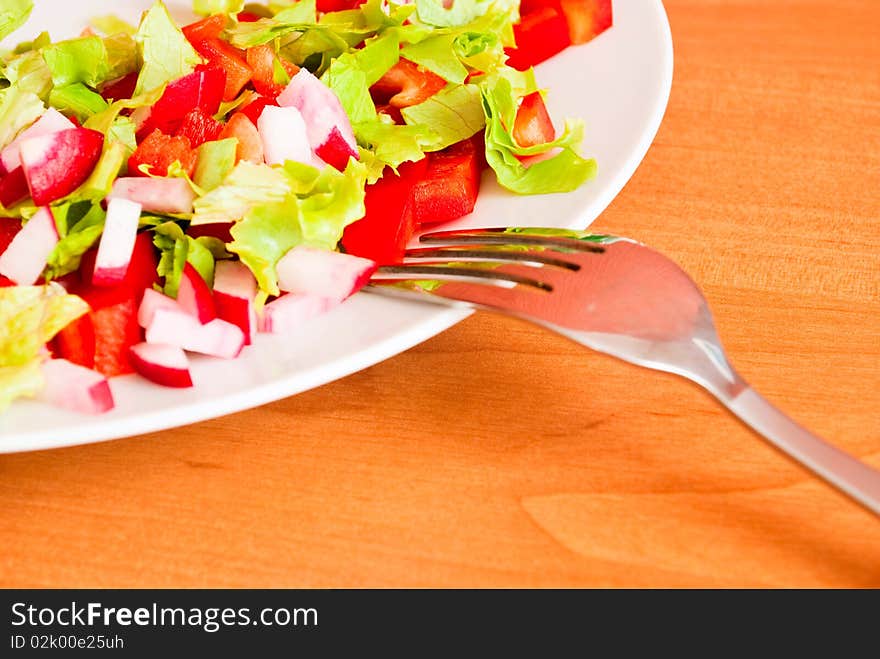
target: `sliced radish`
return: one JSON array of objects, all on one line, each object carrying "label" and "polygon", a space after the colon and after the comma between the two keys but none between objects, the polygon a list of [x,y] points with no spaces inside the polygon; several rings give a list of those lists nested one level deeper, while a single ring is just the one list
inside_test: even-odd
[{"label": "sliced radish", "polygon": [[100,132],[84,128],[75,128],[28,139],[21,142],[20,151],[22,165],[35,205],[46,205],[75,191],[89,176],[100,158],[104,142],[104,135]]},{"label": "sliced radish", "polygon": [[23,168],[20,166],[5,175],[0,180],[0,203],[6,208],[11,208],[26,199],[30,196],[30,190],[25,177]]},{"label": "sliced radish", "polygon": [[7,146],[0,153],[0,160],[5,172],[11,172],[21,165],[21,160],[19,148],[22,142],[28,139],[50,135],[65,130],[76,128],[75,124],[54,108],[49,108],[36,122],[22,132]]},{"label": "sliced radish", "polygon": [[189,361],[185,353],[180,347],[168,345],[141,343],[130,347],[130,354],[132,365],[139,374],[151,381],[164,386],[175,388],[188,388],[194,386],[189,369]]},{"label": "sliced radish", "polygon": [[45,381],[45,386],[38,399],[57,407],[88,414],[102,414],[114,408],[113,396],[107,378],[93,370],[74,364],[64,359],[53,359],[43,364],[42,369]]},{"label": "sliced radish", "polygon": [[45,207],[40,209],[15,236],[7,248],[0,257],[0,274],[20,285],[32,285],[37,282],[47,263],[48,258],[59,240],[55,219],[50,209]]},{"label": "sliced radish", "polygon": [[352,255],[299,246],[290,250],[277,264],[279,287],[286,292],[321,296],[342,301],[364,286],[376,269],[376,265],[373,261]]},{"label": "sliced radish", "polygon": [[334,299],[313,295],[286,294],[268,304],[263,308],[259,321],[259,330],[264,333],[281,334],[293,331],[309,320],[326,312],[338,305],[339,301]]},{"label": "sliced radish", "polygon": [[283,107],[267,106],[258,120],[258,128],[263,145],[265,161],[270,165],[281,164],[288,160],[313,165],[314,160],[305,122],[299,110],[294,107]]},{"label": "sliced radish", "polygon": [[174,311],[183,311],[181,307],[176,300],[161,293],[153,289],[149,288],[144,291],[143,299],[138,311],[138,323],[140,327],[147,328],[151,323],[155,314],[157,309],[166,309]]},{"label": "sliced radish", "polygon": [[358,159],[359,155],[356,150],[352,150],[350,146],[337,127],[334,127],[327,139],[322,145],[315,150],[315,154],[323,161],[341,171],[345,170],[351,157]]},{"label": "sliced radish", "polygon": [[244,334],[239,327],[223,320],[217,319],[203,325],[193,316],[185,311],[163,308],[159,308],[154,311],[153,317],[146,330],[147,343],[171,345],[189,351],[226,359],[233,359],[239,355],[244,346]]},{"label": "sliced radish", "polygon": [[257,282],[249,268],[239,261],[218,261],[216,265],[213,294],[218,317],[239,327],[244,333],[246,345],[250,345],[257,328],[257,320],[255,311],[254,302],[257,292]]},{"label": "sliced radish", "polygon": [[[306,69],[302,68],[291,80],[289,84],[277,99],[280,106],[297,108],[304,119],[311,148],[319,153],[329,145],[331,153],[326,154],[332,159],[327,162],[342,163],[342,168],[347,161],[347,157],[342,161],[342,154],[358,159],[357,144],[350,121],[339,99],[333,91]],[[334,129],[338,136],[334,138]]]},{"label": "sliced radish", "polygon": [[178,178],[121,177],[114,182],[110,197],[127,199],[141,204],[144,211],[159,213],[178,214],[192,213],[195,194],[188,182],[184,179]]},{"label": "sliced radish", "polygon": [[108,202],[106,219],[95,262],[92,283],[98,286],[111,286],[119,284],[125,278],[132,256],[142,208],[140,204],[125,199],[115,198]]},{"label": "sliced radish", "polygon": [[182,275],[177,296],[177,301],[181,308],[194,316],[203,324],[210,322],[216,318],[217,314],[213,296],[210,288],[199,273],[190,263],[186,263]]}]

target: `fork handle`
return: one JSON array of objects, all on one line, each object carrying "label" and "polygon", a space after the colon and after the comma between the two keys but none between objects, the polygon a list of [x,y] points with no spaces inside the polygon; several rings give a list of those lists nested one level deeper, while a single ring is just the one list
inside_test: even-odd
[{"label": "fork handle", "polygon": [[753,389],[747,387],[731,400],[723,401],[733,414],[776,447],[857,501],[876,514],[880,516],[880,472],[828,443],[799,425],[775,407]]}]

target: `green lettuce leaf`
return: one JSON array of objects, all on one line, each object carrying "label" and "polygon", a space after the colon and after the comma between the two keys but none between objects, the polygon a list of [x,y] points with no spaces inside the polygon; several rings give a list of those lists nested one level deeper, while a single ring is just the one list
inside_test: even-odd
[{"label": "green lettuce leaf", "polygon": [[[345,172],[340,172],[332,167],[324,167],[308,192],[299,195],[300,222],[303,243],[313,247],[335,251],[345,228],[365,215],[364,201],[366,173],[365,168],[356,161],[350,160]],[[296,170],[285,168],[289,176],[297,177]]]},{"label": "green lettuce leaf", "polygon": [[228,32],[229,40],[231,44],[242,49],[267,43],[296,32],[302,32],[316,26],[317,22],[316,0],[302,0],[289,7],[283,9],[270,18],[264,18],[251,23],[240,23]]},{"label": "green lettuce leaf", "polygon": [[[481,82],[484,109],[486,116],[486,160],[495,172],[500,185],[518,194],[540,194],[572,191],[595,176],[597,168],[595,160],[582,158],[576,150],[583,137],[583,125],[579,122],[566,122],[564,133],[552,142],[531,147],[520,147],[507,127],[514,127],[519,98],[537,90],[533,72],[519,72],[512,69],[503,69]],[[547,159],[526,166],[517,157],[547,155]],[[554,155],[549,155],[553,150],[560,150]]]},{"label": "green lettuce leaf", "polygon": [[275,267],[280,258],[295,246],[302,243],[303,236],[300,223],[299,208],[296,196],[288,195],[283,201],[266,203],[252,207],[241,221],[237,222],[231,230],[233,242],[228,245],[229,251],[238,255],[241,261],[252,271],[261,289],[273,295],[280,294]]},{"label": "green lettuce leaf", "polygon": [[484,128],[486,121],[480,89],[475,84],[448,87],[420,104],[403,109],[402,114],[408,126],[431,128],[437,138],[428,150],[439,150],[472,136]]},{"label": "green lettuce leaf", "polygon": [[[50,279],[56,279],[79,269],[83,254],[96,244],[103,231],[106,213],[99,204],[86,204],[79,204],[86,212],[76,219],[68,214],[80,209],[71,209],[72,204],[59,208],[53,209],[62,237],[51,252],[47,261],[47,273]],[[67,226],[74,220],[72,225],[68,230]]]},{"label": "green lettuce leaf", "polygon": [[192,220],[192,225],[226,222],[231,222],[242,219],[250,209],[257,205],[283,202],[289,191],[289,184],[283,173],[269,166],[242,161],[233,169],[220,186],[209,192],[195,201],[195,210]]},{"label": "green lettuce leaf", "polygon": [[27,20],[30,15],[33,8],[33,4],[32,0],[3,0],[0,4],[0,39],[3,39],[23,25]]},{"label": "green lettuce leaf", "polygon": [[31,92],[46,102],[53,86],[52,75],[40,51],[29,51],[17,57],[10,62],[3,71],[3,77],[14,87],[23,92]]},{"label": "green lettuce leaf", "polygon": [[62,87],[78,83],[84,83],[92,87],[96,87],[101,83],[107,80],[110,71],[106,46],[102,38],[95,36],[89,36],[55,43],[43,49],[42,54],[51,73],[53,84],[57,87]]},{"label": "green lettuce leaf", "polygon": [[472,22],[487,12],[491,0],[456,0],[448,10],[444,5],[443,0],[415,0],[419,22],[438,27],[453,27],[465,25]]},{"label": "green lettuce leaf", "polygon": [[223,140],[207,142],[199,147],[197,166],[194,176],[194,182],[203,190],[209,192],[220,186],[235,166],[238,141],[235,137]]},{"label": "green lettuce leaf", "polygon": [[399,60],[399,42],[396,35],[387,35],[371,41],[364,48],[346,53],[335,59],[321,79],[339,98],[352,123],[365,122],[376,119],[376,109],[368,88],[381,78]]},{"label": "green lettuce leaf", "polygon": [[193,5],[193,9],[197,14],[206,15],[225,13],[229,14],[234,13],[236,14],[242,11],[244,6],[244,0],[194,0]]},{"label": "green lettuce leaf", "polygon": [[192,72],[196,66],[202,63],[202,59],[185,37],[170,15],[164,3],[160,1],[145,13],[135,36],[143,63],[136,87],[135,96],[151,91]]},{"label": "green lettuce leaf", "polygon": [[137,43],[129,33],[118,33],[105,38],[103,42],[107,53],[107,61],[108,69],[106,80],[111,81],[128,75],[137,71],[139,66],[139,57]]},{"label": "green lettuce leaf", "polygon": [[106,101],[96,92],[90,89],[81,83],[76,83],[63,87],[53,89],[49,97],[49,104],[62,112],[75,115],[81,124],[94,115],[104,111],[109,107]]},{"label": "green lettuce leaf", "polygon": [[176,299],[185,263],[190,263],[199,273],[209,286],[213,285],[215,262],[213,239],[194,238],[186,235],[180,225],[170,220],[154,227],[154,245],[162,252],[157,270],[159,275],[165,278],[164,294]]},{"label": "green lettuce leaf", "polygon": [[35,122],[46,111],[43,103],[38,96],[30,92],[23,91],[16,85],[0,92],[0,148],[4,148],[15,139],[20,132]]},{"label": "green lettuce leaf", "polygon": [[469,72],[455,54],[455,43],[458,35],[452,34],[441,34],[404,47],[401,51],[401,56],[419,65],[452,83],[463,84]]},{"label": "green lettuce leaf", "polygon": [[353,128],[359,144],[371,151],[374,157],[382,162],[382,170],[386,164],[396,170],[404,162],[421,160],[424,156],[425,151],[437,150],[439,135],[426,125],[398,125],[385,123],[377,120],[358,124],[354,124]]},{"label": "green lettuce leaf", "polygon": [[79,297],[67,294],[62,287],[56,284],[45,286],[19,286],[0,289],[0,412],[17,397],[37,394],[43,382],[40,372],[40,365],[44,358],[44,345],[71,322],[89,311],[89,306]]}]

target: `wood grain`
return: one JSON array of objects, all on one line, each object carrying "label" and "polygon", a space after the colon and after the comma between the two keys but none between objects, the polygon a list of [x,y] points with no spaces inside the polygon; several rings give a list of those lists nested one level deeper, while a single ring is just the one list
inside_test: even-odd
[{"label": "wood grain", "polygon": [[[82,448],[0,457],[0,586],[32,586],[713,586],[880,587],[880,522],[805,473],[747,432],[693,385],[587,353],[560,338],[515,321],[480,314],[412,351],[333,385],[249,412],[165,433]],[[674,257],[705,287],[727,346],[742,374],[806,425],[880,468],[880,39],[880,4],[874,0],[667,0],[676,48],[675,82],[667,116],[651,152],[635,176],[595,227],[638,237]]]}]

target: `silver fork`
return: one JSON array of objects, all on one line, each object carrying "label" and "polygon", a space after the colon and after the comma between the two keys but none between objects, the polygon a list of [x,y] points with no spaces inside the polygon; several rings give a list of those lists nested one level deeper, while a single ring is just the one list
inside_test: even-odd
[{"label": "silver fork", "polygon": [[442,232],[423,235],[420,240],[426,247],[408,251],[403,264],[380,267],[367,291],[447,305],[461,305],[510,314],[547,327],[587,347],[640,366],[678,374],[704,387],[738,418],[773,445],[880,516],[880,473],[801,427],[753,390],[730,364],[722,348],[706,300],[694,281],[669,258],[631,239],[547,228],[499,228]]}]

